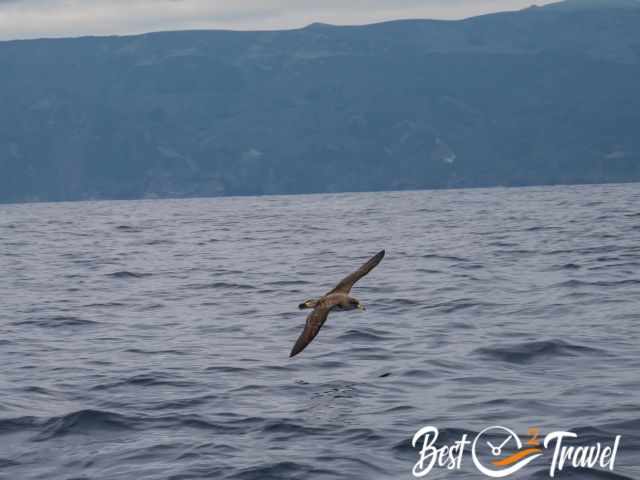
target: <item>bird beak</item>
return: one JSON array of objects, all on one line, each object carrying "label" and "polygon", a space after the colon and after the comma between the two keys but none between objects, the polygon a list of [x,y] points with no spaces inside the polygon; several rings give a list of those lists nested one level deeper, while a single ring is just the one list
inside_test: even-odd
[{"label": "bird beak", "polygon": [[360,303],[359,303],[357,307],[360,310],[365,311],[366,309],[364,305]]}]

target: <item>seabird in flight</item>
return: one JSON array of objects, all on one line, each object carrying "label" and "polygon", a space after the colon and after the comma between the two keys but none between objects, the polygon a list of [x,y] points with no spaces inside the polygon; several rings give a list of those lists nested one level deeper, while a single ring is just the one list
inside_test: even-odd
[{"label": "seabird in flight", "polygon": [[296,342],[290,354],[290,357],[297,355],[315,338],[331,311],[344,311],[357,309],[366,310],[359,300],[350,296],[349,293],[354,284],[361,278],[370,272],[383,258],[385,254],[384,249],[366,262],[357,270],[340,281],[335,288],[319,299],[309,299],[299,305],[299,309],[313,309],[306,319],[306,324],[303,331]]}]

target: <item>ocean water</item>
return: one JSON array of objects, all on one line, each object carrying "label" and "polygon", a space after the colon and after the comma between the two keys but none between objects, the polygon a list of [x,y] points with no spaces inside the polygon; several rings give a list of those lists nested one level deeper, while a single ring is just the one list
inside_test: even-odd
[{"label": "ocean water", "polygon": [[[531,426],[543,433],[566,429],[578,433],[577,445],[611,444],[621,434],[614,471],[565,468],[556,478],[640,478],[640,187],[623,185],[342,194],[299,196],[0,205],[0,479],[410,479],[420,451],[410,444],[415,431],[428,425],[439,428],[438,447],[451,444],[467,432],[470,439],[489,426],[506,426],[525,439]],[[367,306],[367,312],[333,312],[318,336],[299,357],[287,358],[303,326],[306,312],[296,310],[301,300],[327,292],[342,277],[384,247],[388,256],[351,291]],[[483,479],[466,450],[458,471],[436,466],[425,478]],[[548,478],[552,451],[520,470],[514,478]]]}]

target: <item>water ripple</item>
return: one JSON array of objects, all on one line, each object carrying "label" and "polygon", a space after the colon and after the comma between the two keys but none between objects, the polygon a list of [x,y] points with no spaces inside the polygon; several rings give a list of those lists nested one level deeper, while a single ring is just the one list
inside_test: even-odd
[{"label": "water ripple", "polygon": [[[439,446],[494,425],[505,425],[523,433],[534,424],[546,431],[571,428],[586,442],[610,442],[617,434],[624,438],[614,472],[562,471],[562,478],[640,479],[639,335],[640,238],[637,185],[336,194],[325,195],[13,205],[0,205],[1,259],[0,352],[4,367],[0,388],[0,477],[32,480],[45,478],[174,479],[370,479],[409,478],[418,453],[411,445],[412,435],[424,425],[440,428]],[[299,357],[287,357],[309,314],[296,309],[298,304],[327,290],[381,247],[388,251],[383,263],[354,286],[352,293],[368,307],[366,313],[332,312],[319,335]],[[469,467],[458,472],[442,471],[432,477],[471,480],[479,475]],[[548,478],[548,468],[533,465],[522,478]]]}]

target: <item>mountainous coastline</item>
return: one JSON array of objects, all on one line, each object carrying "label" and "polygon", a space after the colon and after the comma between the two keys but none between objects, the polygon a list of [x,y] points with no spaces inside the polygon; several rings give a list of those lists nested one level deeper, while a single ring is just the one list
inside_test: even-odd
[{"label": "mountainous coastline", "polygon": [[633,0],[570,0],[556,4],[454,21],[409,20],[350,27],[314,24],[299,30],[248,32],[220,31],[161,32],[135,36],[29,40],[0,42],[0,202],[324,192],[402,189],[640,181],[640,3]]}]

